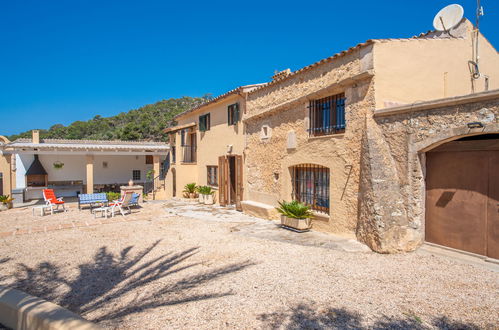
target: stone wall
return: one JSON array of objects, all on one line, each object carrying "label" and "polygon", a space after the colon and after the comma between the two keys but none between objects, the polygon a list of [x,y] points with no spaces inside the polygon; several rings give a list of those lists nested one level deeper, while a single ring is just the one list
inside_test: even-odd
[{"label": "stone wall", "polygon": [[[316,164],[330,168],[330,213],[314,220],[314,229],[354,235],[357,224],[357,211],[361,133],[364,129],[366,112],[374,109],[374,90],[372,80],[368,77],[353,79],[369,68],[369,57],[364,50],[357,50],[352,53],[336,60],[311,69],[298,75],[287,78],[283,81],[249,94],[247,104],[245,165],[246,173],[245,199],[275,206],[278,200],[292,200],[292,185],[290,167],[300,164]],[[346,95],[346,117],[347,127],[345,133],[321,137],[310,137],[308,131],[308,101],[342,92]],[[267,126],[270,138],[262,137],[262,126]]]},{"label": "stone wall", "polygon": [[[425,152],[438,145],[464,136],[487,133],[499,133],[499,97],[492,100],[470,102],[419,111],[414,111],[375,117],[367,120],[366,130],[363,137],[359,213],[359,225],[357,231],[357,237],[378,252],[388,253],[415,250],[424,240],[425,188]],[[466,124],[475,121],[481,122],[486,126],[482,129],[469,129]]]}]

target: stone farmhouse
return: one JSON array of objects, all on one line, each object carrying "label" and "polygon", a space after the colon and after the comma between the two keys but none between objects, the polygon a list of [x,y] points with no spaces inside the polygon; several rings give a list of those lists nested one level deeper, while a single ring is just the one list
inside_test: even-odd
[{"label": "stone farmhouse", "polygon": [[[66,171],[77,176],[86,190],[92,191],[94,170],[97,177],[106,171],[104,164],[114,157],[124,165],[115,181],[125,181],[153,169],[156,176],[152,189],[156,199],[182,198],[184,186],[189,183],[211,186],[216,191],[215,200],[221,206],[233,207],[246,213],[270,219],[279,219],[275,208],[280,200],[298,200],[309,205],[314,212],[313,229],[356,238],[381,254],[414,250],[426,242],[461,250],[489,258],[499,259],[499,108],[499,55],[492,45],[465,18],[456,27],[447,32],[430,31],[408,39],[379,39],[367,41],[296,71],[285,70],[275,74],[269,83],[239,87],[177,116],[176,125],[164,131],[169,134],[169,146],[152,143],[122,143],[112,148],[103,140],[94,146],[87,140],[72,148],[67,148],[68,141],[59,141],[53,150],[42,150],[41,163],[50,165],[62,155],[76,164]],[[24,172],[15,173],[10,170],[40,151],[46,141],[33,141],[28,147],[0,136],[0,184],[5,192],[28,181]],[[474,63],[478,48],[480,53],[480,65]],[[56,181],[70,180],[65,175]],[[96,148],[90,155],[88,147]]]},{"label": "stone farmhouse", "polygon": [[[169,130],[177,152],[176,172],[169,173],[171,187],[166,197],[178,196],[185,183],[209,184],[218,189],[220,205],[233,205],[247,213],[271,219],[278,219],[275,207],[278,201],[296,199],[309,204],[315,212],[314,229],[349,236],[355,236],[376,251],[386,253],[413,250],[426,241],[496,258],[499,254],[497,198],[487,187],[498,184],[494,170],[499,128],[497,123],[499,95],[499,57],[494,47],[464,18],[461,23],[448,33],[431,31],[409,39],[385,39],[369,40],[345,51],[293,72],[286,70],[276,74],[271,82],[247,89],[239,88],[178,117],[178,126]],[[481,76],[473,78],[469,64],[476,39],[480,44]],[[461,176],[470,170],[480,176],[482,192],[475,195],[474,180],[463,181]],[[480,162],[470,161],[468,169],[454,166],[470,155],[469,150],[477,151]],[[490,205],[490,212],[475,211],[476,206]],[[236,103],[239,110],[235,126],[233,111]],[[193,145],[197,147],[197,158],[190,157]],[[447,173],[445,179],[432,171]]]}]

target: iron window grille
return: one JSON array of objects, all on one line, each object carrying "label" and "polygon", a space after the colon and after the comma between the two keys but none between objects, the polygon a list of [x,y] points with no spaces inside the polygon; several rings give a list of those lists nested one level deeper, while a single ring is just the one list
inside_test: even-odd
[{"label": "iron window grille", "polygon": [[228,125],[235,125],[240,119],[240,114],[239,103],[234,103],[236,104],[229,105],[228,108]]},{"label": "iron window grille", "polygon": [[217,174],[218,166],[207,166],[207,184],[211,186],[218,186],[218,178]]},{"label": "iron window grille", "polygon": [[345,97],[344,93],[342,93],[320,99],[310,101],[309,108],[309,116],[310,120],[309,131],[310,136],[318,136],[335,134],[344,132],[346,127],[345,118]]},{"label": "iron window grille", "polygon": [[292,167],[293,194],[294,199],[305,204],[310,206],[312,210],[327,213],[329,213],[330,207],[330,173],[329,168],[318,165],[310,164],[303,164]]},{"label": "iron window grille", "polygon": [[210,114],[208,113],[200,116],[199,117],[199,129],[202,133],[203,132],[210,130]]},{"label": "iron window grille", "polygon": [[134,181],[138,181],[141,180],[141,171],[139,170],[133,170],[132,173],[132,178]]}]

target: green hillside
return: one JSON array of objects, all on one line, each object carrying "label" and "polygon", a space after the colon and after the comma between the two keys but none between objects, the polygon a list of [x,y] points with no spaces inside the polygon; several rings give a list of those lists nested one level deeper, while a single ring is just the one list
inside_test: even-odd
[{"label": "green hillside", "polygon": [[[162,130],[170,126],[174,116],[212,98],[209,94],[202,97],[192,97],[172,98],[151,104],[110,117],[102,117],[98,115],[92,119],[87,121],[76,121],[67,126],[60,124],[56,124],[48,129],[40,129],[40,138],[67,139],[113,140],[148,140],[165,141],[166,137]],[[31,130],[15,135],[7,137],[12,141],[18,138],[31,138]]]}]

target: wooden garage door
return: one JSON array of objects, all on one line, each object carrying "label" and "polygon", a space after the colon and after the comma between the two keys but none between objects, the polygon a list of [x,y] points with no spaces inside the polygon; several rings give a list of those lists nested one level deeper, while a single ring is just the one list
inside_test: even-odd
[{"label": "wooden garage door", "polygon": [[[478,150],[480,145],[484,145],[482,141],[464,141],[459,143],[453,143],[433,152],[427,153],[426,198],[426,214],[425,229],[426,241],[494,258],[499,258],[499,150]],[[464,146],[467,151],[456,151]]]}]

